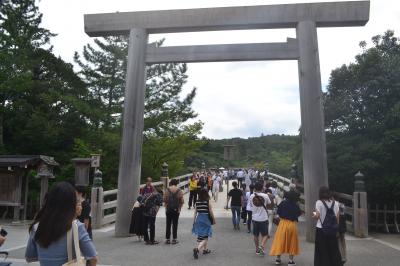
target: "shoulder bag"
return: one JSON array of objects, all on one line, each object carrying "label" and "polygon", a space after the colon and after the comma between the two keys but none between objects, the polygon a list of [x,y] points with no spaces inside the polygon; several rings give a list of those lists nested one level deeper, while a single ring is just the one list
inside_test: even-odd
[{"label": "shoulder bag", "polygon": [[[63,266],[86,266],[86,260],[81,255],[80,247],[79,245],[78,226],[76,222],[77,221],[73,221],[71,229],[67,232],[67,244],[68,258],[68,262],[62,265]],[[75,254],[76,259],[73,259],[72,250],[74,246]]]}]

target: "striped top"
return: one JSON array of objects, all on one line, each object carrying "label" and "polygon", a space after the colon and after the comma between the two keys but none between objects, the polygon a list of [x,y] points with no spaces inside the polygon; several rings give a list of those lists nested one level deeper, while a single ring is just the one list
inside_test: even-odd
[{"label": "striped top", "polygon": [[208,201],[197,201],[196,204],[196,209],[198,213],[209,213],[209,208],[208,203],[209,205]]}]

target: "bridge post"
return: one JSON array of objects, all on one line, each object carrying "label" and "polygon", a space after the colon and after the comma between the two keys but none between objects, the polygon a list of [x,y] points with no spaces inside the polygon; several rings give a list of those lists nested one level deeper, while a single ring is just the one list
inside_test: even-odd
[{"label": "bridge post", "polygon": [[129,229],[131,214],[130,210],[138,194],[141,174],[141,160],[144,118],[145,83],[146,75],[145,63],[146,49],[148,41],[148,33],[146,29],[135,28],[130,30],[128,57],[123,120],[123,129],[120,156],[118,182],[117,211],[116,219],[115,234],[118,237],[129,236]]},{"label": "bridge post", "polygon": [[298,66],[300,94],[301,120],[301,129],[303,160],[304,187],[306,225],[306,238],[308,242],[313,242],[315,238],[315,222],[312,217],[312,213],[315,208],[315,203],[318,198],[318,190],[320,186],[327,186],[328,182],[325,135],[322,103],[321,80],[318,47],[317,30],[315,21],[302,21],[298,23],[296,28],[299,52]]},{"label": "bridge post", "polygon": [[365,191],[364,180],[364,175],[359,171],[355,176],[355,190],[353,194],[353,220],[354,232],[355,236],[362,238],[368,237],[368,217],[367,196],[367,192]]},{"label": "bridge post", "polygon": [[161,180],[163,184],[163,192],[164,194],[167,189],[169,184],[169,179],[168,175],[169,177],[168,170],[168,165],[165,161],[162,165],[161,176]]},{"label": "bridge post", "polygon": [[94,176],[93,185],[91,191],[91,209],[92,227],[93,229],[97,229],[102,227],[103,217],[104,197],[102,183],[102,173],[100,170],[96,169]]}]

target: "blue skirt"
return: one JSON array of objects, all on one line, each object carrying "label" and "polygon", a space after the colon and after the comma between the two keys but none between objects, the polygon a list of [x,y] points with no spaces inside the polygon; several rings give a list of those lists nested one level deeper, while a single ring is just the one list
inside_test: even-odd
[{"label": "blue skirt", "polygon": [[198,212],[197,217],[192,229],[192,233],[198,236],[198,237],[207,238],[212,236],[212,226],[211,222],[207,213],[199,213]]}]

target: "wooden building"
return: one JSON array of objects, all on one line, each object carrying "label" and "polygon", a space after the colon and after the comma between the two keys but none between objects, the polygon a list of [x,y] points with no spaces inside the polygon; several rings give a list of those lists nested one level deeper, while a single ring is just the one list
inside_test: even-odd
[{"label": "wooden building", "polygon": [[48,181],[50,178],[54,178],[53,172],[53,168],[59,165],[52,157],[40,155],[0,155],[0,207],[9,207],[13,208],[13,217],[14,221],[22,220],[26,220],[26,215],[29,185],[29,173],[32,169],[37,171],[36,178],[41,178],[41,184],[40,203],[42,204],[48,189]]}]

